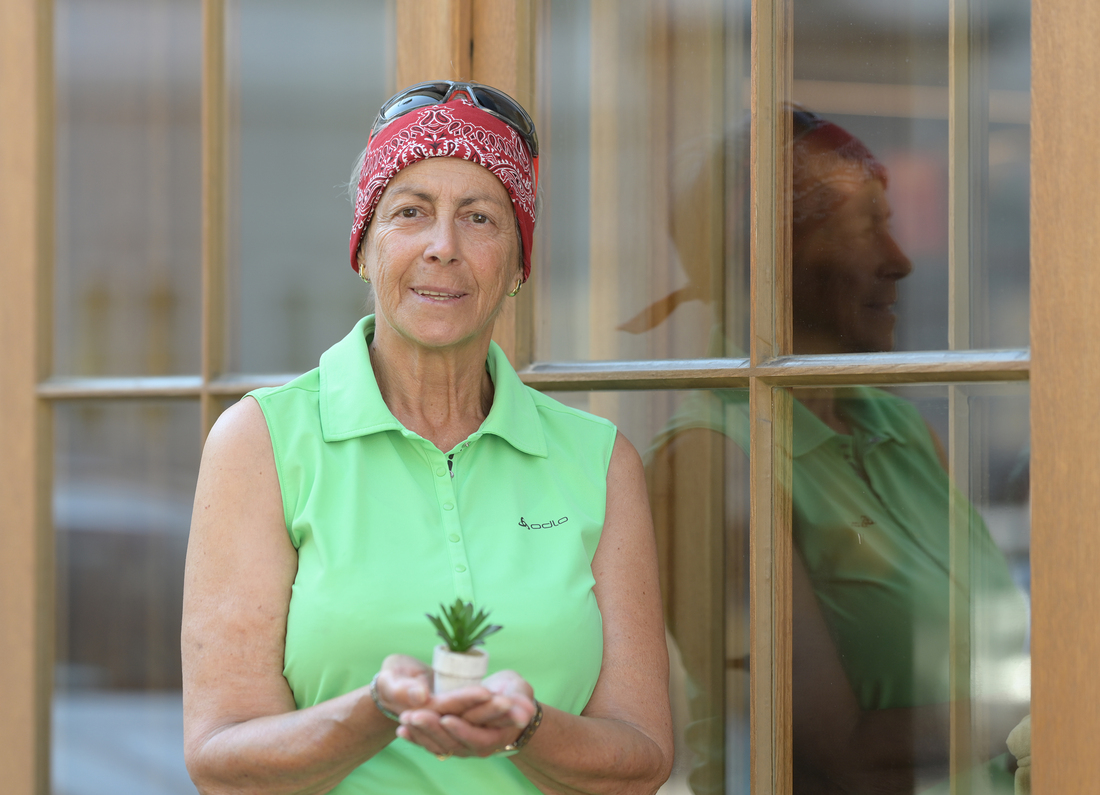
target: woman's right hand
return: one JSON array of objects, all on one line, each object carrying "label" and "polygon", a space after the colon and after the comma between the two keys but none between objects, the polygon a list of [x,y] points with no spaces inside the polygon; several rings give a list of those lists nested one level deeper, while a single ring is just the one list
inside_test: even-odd
[{"label": "woman's right hand", "polygon": [[375,687],[378,699],[385,708],[398,715],[408,710],[426,707],[431,699],[432,687],[432,669],[416,658],[406,655],[394,654],[385,658],[377,678]]}]

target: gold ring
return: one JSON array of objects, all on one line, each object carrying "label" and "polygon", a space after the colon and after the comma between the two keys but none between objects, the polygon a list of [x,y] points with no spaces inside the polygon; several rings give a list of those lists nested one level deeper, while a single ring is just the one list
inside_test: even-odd
[{"label": "gold ring", "polygon": [[435,754],[436,758],[440,761],[445,761],[450,758],[454,754],[451,752],[449,752],[445,755],[441,754]]}]

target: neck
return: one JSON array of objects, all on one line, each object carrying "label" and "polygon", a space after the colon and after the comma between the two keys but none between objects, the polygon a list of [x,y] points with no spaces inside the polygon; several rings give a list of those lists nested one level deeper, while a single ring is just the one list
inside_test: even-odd
[{"label": "neck", "polygon": [[832,387],[822,387],[820,388],[802,388],[797,390],[795,394],[800,403],[829,427],[838,433],[851,434],[851,428],[847,420],[837,410],[836,389]]},{"label": "neck", "polygon": [[492,404],[493,384],[485,366],[490,337],[457,347],[437,350],[428,348],[406,339],[392,330],[384,321],[378,318],[374,337],[369,348],[372,367],[382,397],[389,409],[402,424],[444,451],[450,450],[477,430],[487,416]]}]

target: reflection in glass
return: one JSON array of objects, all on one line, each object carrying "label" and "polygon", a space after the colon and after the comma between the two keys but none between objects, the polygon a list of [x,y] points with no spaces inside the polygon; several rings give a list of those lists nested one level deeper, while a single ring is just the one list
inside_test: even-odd
[{"label": "reflection in glass", "polygon": [[[1028,402],[1026,385],[998,385],[910,388],[892,391],[863,387],[795,389],[792,458],[794,562],[794,793],[871,792],[946,794],[953,755],[972,793],[1011,795],[1015,765],[1005,743],[1010,732],[1030,711],[1029,617]],[[683,599],[680,587],[699,594],[711,551],[699,541],[718,449],[724,466],[726,665],[736,671],[748,648],[730,620],[748,611],[742,561],[747,550],[748,518],[744,481],[730,475],[744,471],[749,447],[748,396],[743,390],[717,390],[687,394],[654,442],[646,459],[655,519],[668,569],[689,578],[672,577],[666,599]],[[690,782],[693,793],[720,792],[720,778],[706,772],[726,755],[726,792],[746,791],[730,774],[736,751],[693,723],[686,736],[695,766]],[[692,717],[722,701],[693,681],[700,703]],[[726,720],[732,734],[738,713],[730,708]],[[685,637],[676,636],[682,650],[695,648]],[[690,651],[683,653],[686,670],[693,674]],[[963,730],[951,734],[952,718]]]},{"label": "reflection in glass", "polygon": [[893,235],[911,263],[913,273],[898,286],[897,350],[1022,347],[1028,345],[1030,4],[1027,0],[932,3],[910,0],[888,3],[844,0],[794,0],[793,7],[794,102],[831,120],[862,141],[886,168]]},{"label": "reflection in glass", "polygon": [[[948,793],[952,755],[971,792],[1012,794],[1015,764],[1005,745],[1009,733],[1029,711],[1030,669],[1028,652],[1027,395],[1025,386],[907,388],[909,399],[881,390],[862,387],[796,390],[793,422],[794,644],[795,791],[817,792],[836,786],[851,791]],[[953,717],[962,728],[952,735]]]},{"label": "reflection in glass", "polygon": [[545,360],[591,360],[681,358],[727,355],[707,344],[716,323],[729,330],[733,346],[746,347],[748,262],[744,255],[748,216],[745,204],[748,175],[747,147],[742,154],[732,132],[743,127],[748,106],[749,2],[641,2],[613,3],[552,0],[542,4],[536,65],[537,122],[542,143],[540,186],[544,203],[535,253],[535,358]]},{"label": "reflection in glass", "polygon": [[[537,61],[538,121],[546,152],[541,165],[544,211],[537,249],[536,359],[596,360],[745,355],[748,306],[748,3],[544,3]],[[892,214],[887,226],[909,263],[904,281],[893,275],[898,314],[893,348],[905,351],[1021,347],[1028,345],[1030,8],[1027,0],[946,4],[904,0],[886,4],[862,0],[796,0],[793,5],[793,102],[846,130],[874,153]],[[884,294],[865,297],[883,313],[894,313]]]},{"label": "reflection in glass", "polygon": [[718,392],[553,393],[553,398],[611,419],[643,455],[657,542],[670,655],[670,689],[676,745],[674,770],[661,795],[749,792],[749,769],[748,456],[720,432],[713,432],[735,422],[736,407],[748,403],[745,390],[725,390]]},{"label": "reflection in glass", "polygon": [[55,407],[55,486],[53,501],[57,555],[57,623],[52,758],[53,791],[67,795],[193,795],[195,791],[183,765],[181,679],[179,643],[184,561],[199,455],[199,410],[193,402],[63,402]]},{"label": "reflection in glass", "polygon": [[167,375],[199,371],[201,9],[198,0],[166,0],[149,4],[114,0],[58,0],[53,4],[56,89],[56,243],[54,359],[56,373],[67,375]]},{"label": "reflection in glass", "polygon": [[321,353],[344,336],[365,311],[366,290],[348,265],[347,247],[352,215],[346,188],[356,156],[364,148],[376,111],[393,90],[394,36],[391,1],[327,0],[305,4],[288,0],[234,0],[227,5],[231,104],[231,201],[229,298],[227,302],[227,369],[250,373],[294,373],[314,368]]}]

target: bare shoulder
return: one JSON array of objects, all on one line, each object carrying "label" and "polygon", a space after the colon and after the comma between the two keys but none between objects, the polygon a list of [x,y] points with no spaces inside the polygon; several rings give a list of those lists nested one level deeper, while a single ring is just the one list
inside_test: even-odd
[{"label": "bare shoulder", "polygon": [[636,491],[640,488],[643,498],[645,494],[644,471],[641,457],[635,447],[621,432],[617,432],[608,470],[608,499],[617,498],[621,490]]},{"label": "bare shoulder", "polygon": [[[653,530],[644,471],[641,458],[633,444],[620,431],[616,438],[607,474],[607,504],[604,528],[594,564],[594,568],[611,558],[609,547],[615,546],[619,552],[629,555],[648,555],[653,548]],[[605,554],[601,555],[599,549],[604,549]],[[628,567],[633,563],[623,561]]]},{"label": "bare shoulder", "polygon": [[215,423],[208,436],[203,453],[203,466],[216,461],[219,466],[257,462],[262,459],[270,460],[273,469],[274,463],[269,432],[264,414],[256,400],[246,397],[224,411]]},{"label": "bare shoulder", "polygon": [[198,480],[189,542],[187,586],[197,585],[194,578],[209,575],[217,577],[227,574],[219,569],[231,565],[243,576],[260,566],[262,577],[274,573],[270,566],[278,563],[278,569],[283,569],[294,551],[286,532],[280,488],[267,425],[259,405],[253,399],[247,398],[225,411],[212,428],[204,448]]}]

